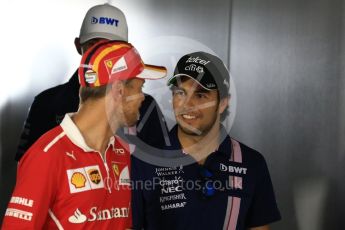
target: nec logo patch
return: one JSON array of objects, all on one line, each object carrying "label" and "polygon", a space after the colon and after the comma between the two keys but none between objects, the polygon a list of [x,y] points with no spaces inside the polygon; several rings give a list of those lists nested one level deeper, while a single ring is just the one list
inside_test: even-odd
[{"label": "nec logo patch", "polygon": [[112,18],[105,17],[101,17],[97,18],[98,17],[92,17],[91,20],[91,24],[100,24],[109,25],[113,26],[118,27],[119,20]]}]

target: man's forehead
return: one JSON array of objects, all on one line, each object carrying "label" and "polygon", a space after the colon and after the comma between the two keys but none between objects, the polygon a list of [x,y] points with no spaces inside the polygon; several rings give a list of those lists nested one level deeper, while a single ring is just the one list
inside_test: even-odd
[{"label": "man's forehead", "polygon": [[131,80],[137,84],[144,84],[145,83],[145,79],[133,78],[133,80]]},{"label": "man's forehead", "polygon": [[195,80],[190,78],[186,78],[182,79],[181,78],[177,78],[176,84],[177,88],[188,90],[191,90],[200,92],[205,91],[205,92],[209,92],[209,90],[207,90],[203,87],[201,86],[199,82]]}]

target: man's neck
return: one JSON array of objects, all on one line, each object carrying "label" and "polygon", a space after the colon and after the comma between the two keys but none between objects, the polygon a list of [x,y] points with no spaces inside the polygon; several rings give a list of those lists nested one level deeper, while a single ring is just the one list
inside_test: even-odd
[{"label": "man's neck", "polygon": [[110,138],[116,133],[118,127],[111,127],[108,120],[105,110],[103,105],[98,103],[98,104],[92,102],[81,106],[76,114],[72,118],[72,119],[80,131],[87,145],[91,148],[100,152],[103,157],[108,146]]},{"label": "man's neck", "polygon": [[218,148],[219,146],[220,126],[218,122],[218,125],[214,125],[208,133],[203,135],[194,135],[188,134],[184,132],[178,126],[178,138],[182,148],[184,152],[192,156],[195,160],[201,164],[203,164],[208,156]]}]

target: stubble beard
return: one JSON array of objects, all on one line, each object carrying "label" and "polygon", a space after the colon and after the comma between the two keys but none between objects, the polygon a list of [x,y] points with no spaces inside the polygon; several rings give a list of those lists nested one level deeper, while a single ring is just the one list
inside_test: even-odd
[{"label": "stubble beard", "polygon": [[193,136],[206,136],[214,126],[217,119],[217,116],[218,108],[213,115],[212,121],[205,125],[200,126],[202,127],[196,128],[176,118],[179,129],[186,135]]}]

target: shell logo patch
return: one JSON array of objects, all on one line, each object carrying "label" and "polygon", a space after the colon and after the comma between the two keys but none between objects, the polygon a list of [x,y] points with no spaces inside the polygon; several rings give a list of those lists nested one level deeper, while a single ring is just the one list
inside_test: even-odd
[{"label": "shell logo patch", "polygon": [[85,176],[81,173],[80,172],[77,172],[73,173],[73,174],[71,178],[71,182],[73,186],[74,185],[76,189],[82,188],[85,187],[86,180]]},{"label": "shell logo patch", "polygon": [[101,172],[98,165],[93,165],[95,166],[91,166],[80,168],[74,169],[70,169],[66,171],[67,174],[70,191],[70,193],[75,193],[82,192],[94,189],[97,189],[104,188],[104,184],[102,176],[100,172]]}]

